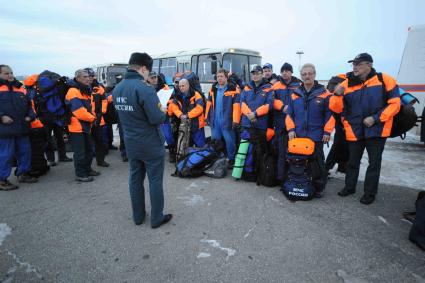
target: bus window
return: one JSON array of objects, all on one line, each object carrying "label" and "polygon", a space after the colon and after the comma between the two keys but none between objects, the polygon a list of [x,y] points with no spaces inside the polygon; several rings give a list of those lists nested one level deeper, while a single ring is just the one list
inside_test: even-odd
[{"label": "bus window", "polygon": [[201,55],[199,56],[198,67],[198,72],[197,74],[199,78],[200,82],[213,82],[214,80],[214,74],[212,74],[211,67],[211,62],[214,61],[221,62],[221,54],[207,54],[205,55]]},{"label": "bus window", "polygon": [[159,73],[159,59],[154,59],[153,62],[152,71],[158,73]]},{"label": "bus window", "polygon": [[163,58],[165,59],[161,59],[160,68],[159,72],[163,74],[164,74],[167,84],[171,84],[173,76],[177,73],[177,62],[176,58]]},{"label": "bus window", "polygon": [[199,56],[194,56],[196,55],[192,56],[191,63],[191,71],[195,73],[196,75],[197,73],[197,61]]},{"label": "bus window", "polygon": [[237,74],[239,78],[240,78],[246,82],[250,80],[249,79],[247,72],[246,74],[246,69],[248,66],[248,56],[246,55],[242,55],[236,54],[228,53],[223,55],[223,68],[230,72]]},{"label": "bus window", "polygon": [[178,67],[177,72],[182,73],[184,72],[184,64],[182,63],[178,63]]},{"label": "bus window", "polygon": [[256,65],[260,65],[261,67],[261,57],[249,56],[249,70],[250,70]]},{"label": "bus window", "polygon": [[185,62],[184,65],[184,71],[190,71],[190,66],[189,62]]},{"label": "bus window", "polygon": [[249,77],[248,81],[252,80],[251,79],[250,74],[250,72],[255,65],[257,65],[261,66],[261,57],[251,56],[249,56],[249,67],[247,71],[248,72],[247,76]]}]

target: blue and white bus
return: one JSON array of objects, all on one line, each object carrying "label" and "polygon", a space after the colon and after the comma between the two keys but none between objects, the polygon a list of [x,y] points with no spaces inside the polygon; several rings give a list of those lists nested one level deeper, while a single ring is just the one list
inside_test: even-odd
[{"label": "blue and white bus", "polygon": [[255,65],[261,65],[262,58],[259,52],[247,49],[233,48],[224,48],[220,49],[210,48],[203,48],[194,50],[166,53],[152,56],[154,60],[153,65],[153,71],[164,74],[167,84],[172,85],[172,78],[176,73],[193,72],[198,75],[203,90],[206,94],[214,81],[214,75],[217,69],[224,68],[229,71],[238,75],[245,82],[249,81],[250,70]]}]

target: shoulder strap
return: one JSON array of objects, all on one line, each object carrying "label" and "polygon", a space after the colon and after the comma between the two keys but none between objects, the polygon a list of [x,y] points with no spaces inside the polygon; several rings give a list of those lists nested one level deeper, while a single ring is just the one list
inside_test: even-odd
[{"label": "shoulder strap", "polygon": [[383,74],[380,72],[378,73],[377,74],[378,79],[382,84],[383,89],[385,96],[389,97],[388,96],[388,91],[387,91],[385,83],[383,78]]}]

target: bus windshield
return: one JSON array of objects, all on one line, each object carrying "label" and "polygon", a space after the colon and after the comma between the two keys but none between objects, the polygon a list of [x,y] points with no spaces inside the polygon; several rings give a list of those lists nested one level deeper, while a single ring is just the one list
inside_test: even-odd
[{"label": "bus windshield", "polygon": [[249,72],[253,66],[261,63],[261,57],[259,57],[237,54],[227,53],[223,55],[223,68],[229,71],[229,72],[237,74],[239,78],[240,78],[246,82],[250,81]]}]

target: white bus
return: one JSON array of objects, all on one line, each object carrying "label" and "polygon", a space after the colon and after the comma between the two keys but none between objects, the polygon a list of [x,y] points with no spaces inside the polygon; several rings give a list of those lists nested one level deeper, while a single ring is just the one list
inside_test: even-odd
[{"label": "white bus", "polygon": [[249,81],[250,69],[255,65],[261,65],[261,56],[259,52],[247,49],[231,48],[214,49],[212,48],[204,48],[195,50],[166,53],[153,56],[153,66],[152,71],[164,74],[167,84],[172,85],[172,77],[177,73],[183,73],[188,71],[192,71],[198,75],[203,90],[206,94],[214,80],[214,75],[219,68],[223,68],[236,74],[245,82]]},{"label": "white bus", "polygon": [[[408,35],[403,54],[397,79],[400,87],[406,92],[408,92],[417,97],[420,103],[415,103],[415,110],[418,115],[422,115],[425,103],[425,25],[409,27],[408,31]],[[420,133],[420,127],[416,127],[411,131],[416,131],[416,135]]]},{"label": "white bus", "polygon": [[123,76],[127,70],[128,66],[128,64],[124,63],[108,63],[106,64],[97,65],[90,67],[95,71],[97,79],[97,80],[106,87],[112,87],[116,85],[117,83],[117,77],[119,76]]}]

